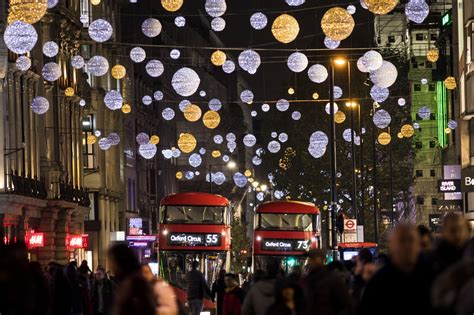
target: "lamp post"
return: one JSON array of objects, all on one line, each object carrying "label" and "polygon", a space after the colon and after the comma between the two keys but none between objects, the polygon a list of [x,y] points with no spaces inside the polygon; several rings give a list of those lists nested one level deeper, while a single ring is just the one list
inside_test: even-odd
[{"label": "lamp post", "polygon": [[212,181],[213,183],[212,174],[212,168],[218,166],[227,166],[227,168],[231,169],[235,169],[237,165],[234,161],[229,161],[229,162],[222,164],[210,164],[208,165],[209,179],[209,190],[211,194],[212,192]]}]

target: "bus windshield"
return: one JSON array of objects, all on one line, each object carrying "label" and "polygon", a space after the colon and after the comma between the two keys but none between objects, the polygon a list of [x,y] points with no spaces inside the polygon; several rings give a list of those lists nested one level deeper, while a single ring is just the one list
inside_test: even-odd
[{"label": "bus windshield", "polygon": [[224,224],[224,215],[225,207],[215,206],[181,206],[172,205],[164,207],[164,212],[162,218],[164,224]]},{"label": "bus windshield", "polygon": [[259,227],[262,229],[271,230],[279,230],[302,231],[313,231],[313,219],[311,214],[296,214],[274,213],[260,213]]}]

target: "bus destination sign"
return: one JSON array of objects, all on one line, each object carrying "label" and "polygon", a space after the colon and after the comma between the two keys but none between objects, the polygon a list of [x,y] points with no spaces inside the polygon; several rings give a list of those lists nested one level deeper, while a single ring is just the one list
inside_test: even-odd
[{"label": "bus destination sign", "polygon": [[276,251],[297,252],[304,252],[310,250],[310,240],[298,239],[262,239],[262,250],[269,251]]},{"label": "bus destination sign", "polygon": [[168,236],[168,245],[171,246],[221,246],[221,235],[217,233],[201,233],[203,234],[195,233],[169,233]]}]

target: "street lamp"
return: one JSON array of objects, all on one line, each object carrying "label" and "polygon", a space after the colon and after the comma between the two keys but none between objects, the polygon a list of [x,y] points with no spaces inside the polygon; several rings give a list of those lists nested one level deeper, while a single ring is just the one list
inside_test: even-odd
[{"label": "street lamp", "polygon": [[222,164],[209,164],[208,167],[209,173],[210,193],[212,193],[212,168],[216,166],[225,166],[230,169],[235,169],[237,166],[236,162],[232,161],[229,161],[229,162]]}]

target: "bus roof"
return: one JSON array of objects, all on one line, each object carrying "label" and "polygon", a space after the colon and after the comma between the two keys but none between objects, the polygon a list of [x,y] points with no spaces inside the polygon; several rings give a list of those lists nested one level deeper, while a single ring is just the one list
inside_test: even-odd
[{"label": "bus roof", "polygon": [[378,246],[377,243],[365,242],[349,242],[347,243],[340,243],[337,245],[341,248],[365,248],[376,247]]},{"label": "bus roof", "polygon": [[319,214],[319,210],[314,204],[309,202],[293,201],[278,201],[274,202],[266,202],[259,205],[256,210],[257,213],[281,213],[302,214]]},{"label": "bus roof", "polygon": [[160,205],[169,205],[192,206],[229,206],[229,200],[222,196],[208,193],[194,192],[187,192],[185,193],[178,193],[171,195],[165,197],[161,200]]}]

